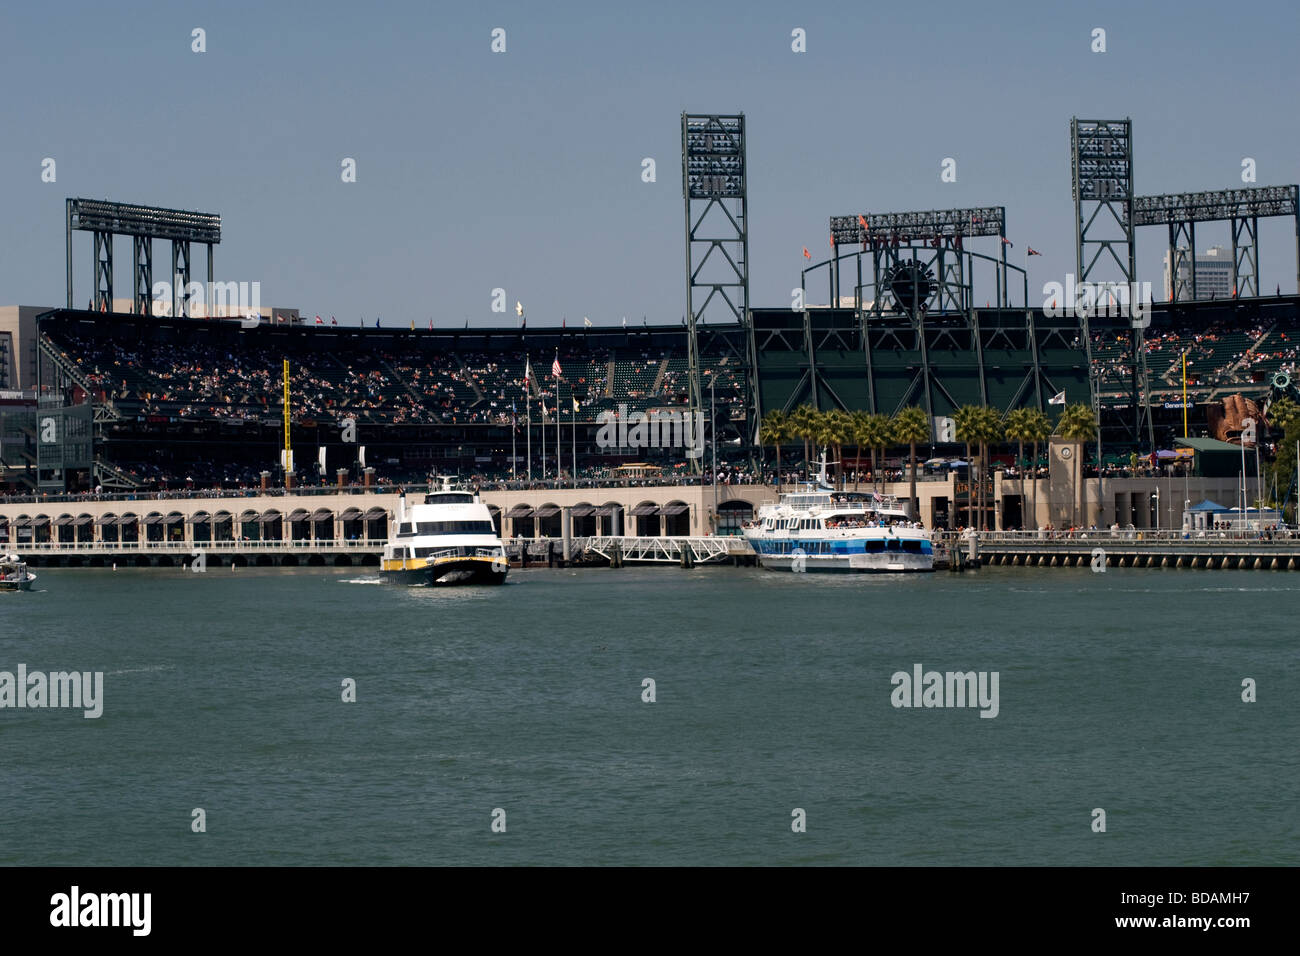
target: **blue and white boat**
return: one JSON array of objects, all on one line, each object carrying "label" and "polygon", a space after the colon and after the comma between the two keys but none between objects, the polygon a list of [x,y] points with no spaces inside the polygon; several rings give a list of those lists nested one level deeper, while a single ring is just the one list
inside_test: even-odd
[{"label": "blue and white boat", "polygon": [[809,484],[805,490],[782,494],[778,503],[761,506],[754,519],[743,531],[765,568],[799,572],[929,572],[934,570],[934,551],[930,533],[911,517],[893,496],[833,490],[826,482],[824,461],[817,485]]}]

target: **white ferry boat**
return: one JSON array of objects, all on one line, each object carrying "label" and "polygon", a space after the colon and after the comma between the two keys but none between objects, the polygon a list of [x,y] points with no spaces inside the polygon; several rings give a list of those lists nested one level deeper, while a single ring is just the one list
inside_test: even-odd
[{"label": "white ferry boat", "polygon": [[504,583],[509,569],[503,543],[497,534],[489,510],[473,491],[452,488],[450,479],[443,479],[441,489],[424,495],[421,504],[409,504],[405,494],[400,497],[394,530],[384,548],[381,563],[381,577],[387,582],[414,585],[442,585],[466,583]]},{"label": "white ferry boat", "polygon": [[778,504],[762,506],[744,532],[764,568],[808,572],[929,572],[934,570],[934,551],[930,533],[911,518],[893,496],[833,490],[825,481],[825,464],[816,486],[809,484],[805,490],[782,494]]}]

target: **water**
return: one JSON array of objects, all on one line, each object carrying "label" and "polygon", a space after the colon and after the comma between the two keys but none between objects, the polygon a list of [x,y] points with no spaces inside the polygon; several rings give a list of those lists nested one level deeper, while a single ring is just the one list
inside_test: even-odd
[{"label": "water", "polygon": [[[1300,574],[1224,571],[1001,569],[900,578],[793,575],[750,569],[516,570],[503,588],[431,590],[381,586],[368,570],[41,570],[38,593],[0,595],[0,670],[104,670],[104,715],[95,721],[68,710],[0,710],[0,864],[52,864],[1291,864],[1300,862],[1296,616]],[[918,663],[937,670],[999,671],[999,716],[982,720],[975,709],[894,709],[890,675]],[[1242,703],[1241,680],[1257,680],[1259,702]],[[202,807],[208,832],[191,833],[191,810]],[[793,809],[806,810],[807,833],[791,832]],[[493,808],[506,810],[506,833],[491,832]],[[1090,830],[1096,807],[1107,811],[1107,833]],[[356,680],[356,703],[341,702],[343,679]],[[642,702],[643,678],[655,680],[656,702]]]}]

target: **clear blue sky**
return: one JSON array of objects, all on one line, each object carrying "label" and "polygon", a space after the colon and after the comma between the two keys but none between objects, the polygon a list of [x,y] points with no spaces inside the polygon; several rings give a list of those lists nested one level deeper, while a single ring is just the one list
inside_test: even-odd
[{"label": "clear blue sky", "polygon": [[[1044,253],[1031,261],[1031,293],[1074,268],[1068,157],[1068,118],[1133,118],[1138,193],[1239,186],[1242,157],[1257,160],[1259,185],[1300,182],[1300,132],[1294,119],[1300,15],[1294,3],[773,3],[656,2],[634,4],[244,3],[6,4],[0,14],[0,207],[3,211],[0,303],[59,304],[64,296],[63,200],[78,195],[219,212],[225,221],[217,278],[262,282],[263,302],[352,321],[381,314],[387,324],[513,323],[515,299],[525,302],[532,325],[592,321],[678,322],[685,309],[679,113],[745,111],[749,130],[752,305],[788,305],[802,265],[801,248],[825,252],[830,214],[1004,204],[1018,264],[1028,243]],[[1276,220],[1261,226],[1263,285],[1295,291],[1293,225]],[[1160,294],[1163,230],[1139,231],[1139,272]],[[76,243],[77,301],[91,297],[89,237]],[[130,248],[117,246],[117,294],[130,295]],[[494,287],[507,289],[509,315],[489,311]],[[1225,224],[1203,229],[1197,246],[1229,238]],[[1107,29],[1107,53],[1090,52],[1092,28]],[[357,159],[357,183],[340,182],[342,158]],[[957,159],[957,183],[939,182],[944,157]],[[641,182],[642,158],[657,160],[657,183]],[[489,51],[494,27],[506,29],[507,53]],[[791,52],[791,30],[807,30],[807,53]],[[190,52],[194,27],[206,29],[207,53]],[[45,156],[57,161],[57,183],[39,179]],[[166,273],[168,246],[159,244],[154,259]]]}]

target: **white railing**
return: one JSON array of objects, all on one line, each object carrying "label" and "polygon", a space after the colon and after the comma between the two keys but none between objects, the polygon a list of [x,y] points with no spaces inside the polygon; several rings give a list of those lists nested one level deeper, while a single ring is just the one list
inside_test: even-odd
[{"label": "white railing", "polygon": [[0,542],[0,550],[22,553],[172,553],[190,554],[196,551],[214,552],[227,551],[295,552],[308,551],[380,551],[386,543],[382,540],[354,540],[320,539],[289,541],[235,541],[231,540],[182,542],[114,542],[110,541],[88,542]]},{"label": "white railing", "polygon": [[[1220,546],[1232,542],[1260,545],[1293,545],[1300,541],[1300,531],[1295,529],[1273,530],[1203,530],[1131,529],[1113,531],[1109,529],[1095,529],[1068,531],[987,531],[977,533],[980,545],[1023,545],[1040,544],[1054,546],[1115,543],[1119,544],[1174,543],[1182,545]],[[950,533],[947,537],[951,540],[964,541],[966,536]]]}]

